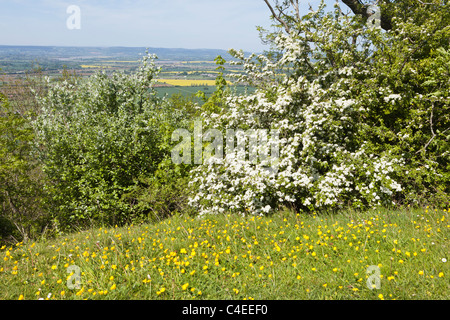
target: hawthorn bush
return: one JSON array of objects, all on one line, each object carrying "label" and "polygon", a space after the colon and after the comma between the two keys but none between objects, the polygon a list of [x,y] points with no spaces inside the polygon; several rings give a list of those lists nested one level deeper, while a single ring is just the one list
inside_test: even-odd
[{"label": "hawthorn bush", "polygon": [[429,201],[438,206],[448,204],[449,184],[449,74],[450,4],[432,0],[433,5],[423,5],[415,1],[407,1],[408,13],[392,10],[392,28],[387,31],[370,25],[359,16],[344,14],[337,3],[331,12],[326,12],[323,0],[317,9],[298,19],[284,11],[285,24],[276,25],[278,31],[266,34],[263,39],[272,45],[272,52],[244,57],[243,51],[229,50],[246,72],[235,79],[257,87],[255,94],[238,96],[229,91],[224,95],[221,110],[205,109],[202,115],[206,126],[219,129],[279,129],[279,154],[276,172],[265,170],[262,162],[257,163],[237,157],[236,151],[228,150],[222,159],[218,158],[194,168],[191,182],[199,191],[189,201],[201,214],[231,211],[266,214],[284,205],[306,210],[337,209],[348,205],[361,208],[402,204],[423,204]]},{"label": "hawthorn bush", "polygon": [[[158,173],[159,183],[164,185],[164,173],[175,169],[163,165],[170,157],[170,133],[186,119],[183,109],[175,110],[163,99],[158,99],[152,86],[159,70],[154,63],[154,56],[148,54],[143,58],[141,66],[137,72],[129,75],[119,72],[109,75],[101,71],[84,81],[69,82],[65,81],[51,85],[48,94],[40,100],[42,108],[40,115],[34,123],[36,134],[36,144],[44,171],[50,181],[46,186],[57,209],[52,214],[55,224],[61,229],[90,226],[94,224],[119,225],[159,214],[155,207],[154,199],[142,196],[143,190],[148,189],[150,181]],[[167,175],[173,180],[173,176],[179,176],[183,173],[178,171]],[[171,186],[165,186],[166,195],[170,194]]]}]

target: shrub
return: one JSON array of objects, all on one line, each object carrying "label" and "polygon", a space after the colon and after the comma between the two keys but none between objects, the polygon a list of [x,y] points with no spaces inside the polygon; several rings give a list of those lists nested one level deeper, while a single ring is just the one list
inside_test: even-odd
[{"label": "shrub", "polygon": [[227,151],[225,157],[199,166],[193,172],[193,183],[199,191],[190,201],[203,213],[215,213],[227,210],[265,214],[284,204],[307,210],[338,208],[349,205],[361,208],[421,201],[436,201],[445,205],[449,191],[449,68],[448,40],[450,35],[448,4],[425,7],[413,4],[411,16],[419,19],[403,21],[393,18],[393,29],[387,32],[367,26],[360,17],[344,15],[336,3],[334,12],[325,13],[323,1],[318,10],[311,12],[300,19],[290,16],[285,20],[292,24],[289,32],[275,32],[266,37],[274,47],[274,52],[244,57],[242,51],[230,51],[247,72],[236,80],[258,87],[256,93],[246,96],[235,96],[229,92],[223,99],[224,108],[219,111],[211,110],[203,112],[205,126],[221,129],[279,129],[279,154],[276,172],[265,170],[263,162],[254,163],[248,158],[240,160],[235,151]]},{"label": "shrub", "polygon": [[44,208],[44,202],[45,194],[42,189],[42,176],[38,166],[31,153],[31,147],[34,135],[30,123],[26,117],[11,107],[8,100],[4,95],[0,94],[0,209],[0,240],[9,240],[22,241],[35,236],[42,232],[46,225],[49,224],[48,217]]},{"label": "shrub", "polygon": [[182,113],[166,111],[164,101],[156,98],[152,85],[159,70],[153,62],[153,56],[147,54],[143,59],[140,69],[135,73],[129,75],[115,71],[110,77],[102,71],[84,81],[78,81],[74,84],[64,81],[51,86],[47,96],[41,100],[42,112],[34,123],[37,134],[37,142],[44,171],[50,179],[47,187],[59,209],[52,214],[62,228],[68,228],[76,225],[82,227],[93,223],[119,225],[133,220],[140,214],[147,212],[123,195],[135,190],[140,181],[149,179],[161,168],[160,164],[169,153],[170,133],[177,120],[183,117]]}]

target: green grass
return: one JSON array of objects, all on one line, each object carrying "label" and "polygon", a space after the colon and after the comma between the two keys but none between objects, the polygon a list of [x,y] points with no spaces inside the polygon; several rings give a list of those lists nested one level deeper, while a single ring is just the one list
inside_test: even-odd
[{"label": "green grass", "polygon": [[[3,246],[0,251],[0,299],[40,299],[133,299],[372,299],[450,299],[449,262],[450,219],[448,210],[420,209],[405,209],[393,210],[384,209],[360,213],[349,211],[334,215],[298,214],[285,210],[269,217],[244,217],[237,215],[221,215],[196,218],[177,216],[157,223],[115,228],[98,228],[61,236],[55,239],[41,242]],[[370,290],[367,286],[367,267],[377,265],[381,272],[381,288]],[[75,274],[67,273],[67,268],[74,265],[80,269],[81,288],[68,289],[67,279],[71,285],[76,283]]]}]

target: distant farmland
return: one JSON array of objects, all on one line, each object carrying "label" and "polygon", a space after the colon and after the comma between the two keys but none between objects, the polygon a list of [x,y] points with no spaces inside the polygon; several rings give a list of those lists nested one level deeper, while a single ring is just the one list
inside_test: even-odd
[{"label": "distant farmland", "polygon": [[[162,97],[167,94],[170,98],[173,94],[180,94],[187,97],[194,95],[199,91],[203,91],[208,98],[216,89],[215,85],[203,86],[196,85],[194,86],[166,86],[156,87],[157,92],[157,96]],[[242,94],[255,92],[253,87],[237,86],[231,86],[232,90],[235,90],[237,94]],[[198,80],[205,84],[206,80]],[[201,102],[199,98],[197,102]]]},{"label": "distant farmland", "polygon": [[[158,79],[158,82],[167,84],[175,86],[214,86],[215,84],[215,80],[198,79]],[[229,81],[226,82],[231,85],[232,83]]]}]

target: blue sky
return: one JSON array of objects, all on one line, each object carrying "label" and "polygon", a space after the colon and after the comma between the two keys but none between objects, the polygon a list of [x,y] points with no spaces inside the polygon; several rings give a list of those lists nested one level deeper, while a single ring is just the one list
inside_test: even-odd
[{"label": "blue sky", "polygon": [[[145,47],[239,49],[256,52],[264,49],[255,26],[270,27],[270,12],[263,0],[68,0],[0,0],[0,45],[39,45],[80,46],[112,46]],[[71,14],[66,12],[70,4],[80,7],[80,29],[69,30],[66,23]],[[319,0],[301,1],[305,14],[309,3],[316,8]]]}]

